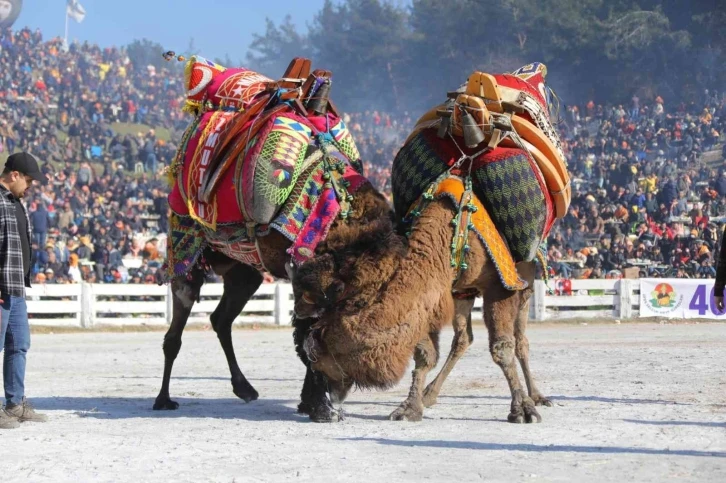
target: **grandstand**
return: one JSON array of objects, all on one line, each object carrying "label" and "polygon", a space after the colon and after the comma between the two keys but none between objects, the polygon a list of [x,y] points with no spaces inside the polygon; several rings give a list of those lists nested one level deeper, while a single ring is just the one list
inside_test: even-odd
[{"label": "grandstand", "polygon": [[[108,282],[113,283],[151,283],[164,258],[167,222],[166,181],[161,171],[170,163],[187,119],[180,108],[183,98],[182,77],[179,66],[136,68],[124,49],[73,43],[66,52],[60,38],[44,40],[41,32],[25,29],[0,33],[0,63],[7,74],[0,78],[0,161],[12,152],[25,150],[35,154],[52,183],[33,192],[26,198],[33,224],[33,278],[38,283]],[[621,105],[599,105],[589,100],[562,107],[560,127],[568,155],[573,181],[573,200],[570,212],[553,230],[547,242],[552,274],[568,278],[595,278],[629,276],[708,278],[714,276],[714,259],[726,217],[726,172],[723,165],[726,122],[726,90],[705,92],[699,102],[675,105],[660,96],[648,100],[634,97]],[[390,165],[398,147],[412,127],[417,113],[369,111],[345,114],[344,119],[354,135],[366,165],[366,175],[390,197]]]}]

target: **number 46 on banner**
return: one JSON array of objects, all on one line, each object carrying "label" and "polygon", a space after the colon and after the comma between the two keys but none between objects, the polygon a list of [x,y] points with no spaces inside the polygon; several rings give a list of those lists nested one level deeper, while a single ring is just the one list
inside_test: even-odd
[{"label": "number 46 on banner", "polygon": [[714,288],[712,285],[711,287],[709,295],[707,300],[707,285],[703,284],[699,284],[695,291],[688,306],[689,310],[697,311],[699,315],[706,315],[707,311],[710,310],[712,315],[717,316],[725,315],[716,308],[715,299]]}]

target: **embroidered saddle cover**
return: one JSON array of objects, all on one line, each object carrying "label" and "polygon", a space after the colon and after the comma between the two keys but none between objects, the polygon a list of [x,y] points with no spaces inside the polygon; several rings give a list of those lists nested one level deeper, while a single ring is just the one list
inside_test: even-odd
[{"label": "embroidered saddle cover", "polygon": [[173,213],[170,225],[168,270],[172,276],[183,275],[197,263],[199,255],[208,246],[244,263],[262,267],[254,242],[256,236],[273,227],[294,242],[290,252],[298,263],[310,257],[334,220],[347,206],[346,193],[354,193],[366,180],[351,166],[357,166],[360,157],[353,138],[333,107],[308,112],[298,98],[304,94],[320,96],[320,88],[331,78],[328,71],[316,71],[309,76],[309,60],[294,59],[282,81],[276,83],[258,73],[245,69],[227,69],[200,57],[192,57],[186,68],[187,100],[184,109],[196,116],[185,133],[171,169],[172,187],[168,200]]},{"label": "embroidered saddle cover", "polygon": [[[471,172],[474,192],[486,209],[494,224],[505,240],[515,262],[532,261],[541,242],[549,232],[554,221],[554,215],[551,198],[548,194],[543,178],[533,159],[520,149],[498,147],[474,157]],[[392,182],[394,206],[397,217],[402,218],[432,182],[452,167],[461,156],[452,140],[439,138],[435,129],[429,128],[419,132],[403,146],[394,160],[392,170]],[[474,154],[470,148],[463,148],[467,154]]]},{"label": "embroidered saddle cover", "polygon": [[467,141],[466,130],[469,134],[479,128],[485,141],[480,146],[493,149],[499,146],[520,149],[534,159],[544,179],[549,195],[552,199],[556,218],[565,217],[571,198],[571,190],[567,164],[560,138],[550,119],[550,112],[558,108],[552,104],[556,97],[545,81],[547,70],[543,63],[532,63],[509,74],[489,74],[477,71],[471,74],[466,84],[456,91],[449,93],[447,102],[430,110],[419,119],[408,140],[424,129],[436,127],[442,137],[453,136],[461,144]]},{"label": "embroidered saddle cover", "polygon": [[[427,191],[429,198],[445,196],[458,204],[464,189],[466,177],[470,176],[475,199],[470,202],[484,210],[471,216],[472,227],[484,245],[498,270],[503,285],[510,289],[520,289],[527,285],[517,276],[516,263],[536,259],[541,244],[548,234],[556,217],[564,216],[569,204],[569,179],[559,138],[549,119],[550,108],[549,93],[544,84],[546,68],[537,62],[519,69],[512,74],[491,75],[478,72],[472,74],[465,86],[450,95],[447,103],[428,112],[421,118],[395,158],[392,169],[392,180],[394,207],[398,217],[409,223],[415,223],[409,213]],[[472,128],[481,129],[481,137],[471,136]],[[432,188],[431,184],[443,179],[442,186]],[[446,172],[456,176],[447,179]]]}]

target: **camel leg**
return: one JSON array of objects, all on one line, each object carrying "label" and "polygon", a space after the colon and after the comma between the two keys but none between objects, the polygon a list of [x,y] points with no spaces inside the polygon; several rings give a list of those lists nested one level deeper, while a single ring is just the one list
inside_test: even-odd
[{"label": "camel leg", "polygon": [[455,315],[453,323],[454,333],[451,349],[443,367],[436,377],[426,388],[423,395],[423,403],[425,407],[430,407],[436,404],[439,393],[444,382],[457,362],[464,354],[473,341],[473,334],[471,322],[471,312],[475,299],[475,298],[468,299],[455,299]]},{"label": "camel leg", "polygon": [[507,380],[512,397],[511,410],[507,421],[515,423],[524,423],[541,422],[541,418],[536,410],[534,402],[523,390],[519,378],[515,362],[515,347],[514,326],[520,307],[519,294],[505,290],[498,282],[483,290],[484,298],[484,318],[489,334],[489,344],[491,356],[496,364],[500,366]]},{"label": "camel leg", "polygon": [[203,274],[196,269],[192,274],[191,280],[176,280],[172,282],[172,292],[173,314],[170,327],[164,337],[163,348],[165,359],[162,386],[153,406],[153,410],[174,410],[180,407],[178,403],[170,399],[169,386],[172,368],[182,344],[182,334],[195,300],[197,300],[203,281]]},{"label": "camel leg", "polygon": [[257,290],[262,282],[262,275],[255,269],[247,265],[236,264],[223,275],[224,285],[224,292],[217,307],[210,317],[212,326],[217,335],[229,366],[234,394],[246,402],[256,400],[259,396],[257,392],[247,380],[240,369],[236,358],[232,341],[231,328],[235,319],[241,312],[247,302]]},{"label": "camel leg", "polygon": [[335,404],[342,405],[346,399],[353,385],[352,381],[347,380],[339,383],[330,383],[330,398],[332,403]]},{"label": "camel leg", "polygon": [[536,386],[531,372],[529,366],[529,343],[526,334],[526,329],[529,316],[529,307],[531,298],[527,298],[519,312],[515,321],[514,332],[516,348],[516,356],[519,361],[525,380],[528,390],[529,397],[534,401],[535,405],[552,406],[552,402],[541,394]]},{"label": "camel leg", "polygon": [[313,422],[337,422],[343,420],[343,411],[335,408],[331,400],[329,383],[324,374],[312,370],[310,361],[304,349],[304,341],[308,334],[311,326],[316,321],[312,319],[300,319],[293,317],[293,324],[294,328],[293,337],[297,354],[306,367],[306,373],[297,412],[301,414],[307,414]]},{"label": "camel leg", "polygon": [[413,379],[408,398],[395,411],[389,415],[389,420],[402,421],[422,421],[424,407],[423,402],[423,390],[428,372],[436,366],[438,359],[438,333],[431,333],[418,343],[415,349],[414,355],[415,367],[413,373]]}]

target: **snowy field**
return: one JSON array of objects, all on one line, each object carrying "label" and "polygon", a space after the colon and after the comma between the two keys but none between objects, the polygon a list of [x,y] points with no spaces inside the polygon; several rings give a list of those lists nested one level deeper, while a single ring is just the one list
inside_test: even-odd
[{"label": "snowy field", "polygon": [[[51,418],[47,424],[25,424],[19,429],[0,432],[4,449],[0,462],[2,481],[147,482],[357,481],[376,482],[408,481],[463,482],[481,481],[594,482],[726,481],[726,325],[594,324],[530,326],[533,371],[543,393],[553,399],[555,407],[539,409],[544,421],[538,425],[514,425],[506,422],[510,399],[505,379],[488,354],[486,331],[478,325],[474,344],[447,381],[437,406],[427,410],[421,423],[391,422],[386,419],[408,392],[409,377],[390,392],[353,392],[346,406],[347,420],[336,424],[316,424],[294,413],[304,373],[294,354],[290,330],[238,330],[233,333],[240,365],[260,394],[260,399],[247,405],[232,394],[226,363],[213,331],[187,331],[171,384],[172,397],[182,404],[178,411],[158,412],[150,410],[161,383],[163,332],[34,334],[27,376],[28,397]],[[448,350],[451,331],[442,336],[442,349]]]}]

